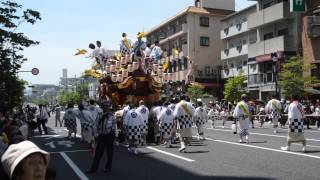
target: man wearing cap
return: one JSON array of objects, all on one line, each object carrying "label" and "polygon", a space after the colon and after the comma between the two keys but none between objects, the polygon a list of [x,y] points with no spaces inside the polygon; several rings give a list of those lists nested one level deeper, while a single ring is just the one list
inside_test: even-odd
[{"label": "man wearing cap", "polygon": [[96,124],[97,139],[97,143],[95,155],[91,167],[86,173],[92,173],[96,172],[99,166],[99,163],[103,155],[105,149],[107,152],[107,162],[104,169],[104,172],[108,172],[111,171],[112,166],[113,152],[113,144],[116,136],[117,128],[117,124],[116,119],[114,115],[110,110],[111,106],[111,104],[109,101],[105,101],[101,103],[101,107],[103,108],[103,114],[101,118],[99,118]]},{"label": "man wearing cap", "polygon": [[184,95],[183,94],[180,98],[181,101],[177,104],[174,112],[174,116],[177,120],[177,127],[178,131],[180,134],[180,140],[181,146],[179,150],[179,152],[184,152],[186,148],[186,144],[191,141],[192,137],[192,131],[191,129],[192,125],[192,121],[195,110],[191,103],[186,100],[190,99],[186,96]]},{"label": "man wearing cap", "polygon": [[4,170],[9,177],[9,178],[14,180],[18,179],[25,180],[45,180],[47,168],[49,163],[49,153],[45,151],[40,149],[40,148],[30,141],[22,141],[21,143],[15,144],[10,145],[3,155],[1,160]]},{"label": "man wearing cap", "polygon": [[203,104],[201,99],[197,99],[197,106],[199,106],[195,109],[195,113],[193,119],[193,120],[197,127],[198,133],[198,139],[199,141],[201,136],[202,140],[205,140],[204,131],[203,125],[207,122],[208,118],[208,116],[206,112],[203,107]]},{"label": "man wearing cap", "polygon": [[241,143],[245,142],[243,140],[244,135],[248,144],[249,142],[249,133],[248,131],[249,127],[249,123],[250,123],[249,119],[251,115],[247,101],[247,97],[246,94],[242,94],[241,97],[241,101],[237,104],[233,113],[233,117],[238,121],[238,128],[240,132],[239,134],[240,138],[239,142]]},{"label": "man wearing cap", "polygon": [[269,119],[272,120],[273,127],[274,131],[274,133],[277,133],[277,130],[280,117],[281,119],[281,114],[282,106],[280,101],[276,99],[275,95],[272,95],[272,99],[268,101],[268,102],[265,108],[266,113],[269,115]]},{"label": "man wearing cap", "polygon": [[143,122],[143,123],[141,127],[141,140],[142,140],[141,144],[145,144],[146,142],[147,135],[148,131],[148,123],[149,113],[149,109],[144,105],[144,101],[142,100],[140,100],[139,103],[140,106],[138,107],[136,111],[141,115]]}]

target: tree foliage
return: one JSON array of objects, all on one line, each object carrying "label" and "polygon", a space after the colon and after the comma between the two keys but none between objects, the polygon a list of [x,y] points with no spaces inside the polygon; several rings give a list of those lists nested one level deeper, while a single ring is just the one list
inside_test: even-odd
[{"label": "tree foliage", "polygon": [[33,45],[37,45],[39,42],[29,39],[25,34],[21,32],[17,32],[18,27],[23,23],[27,23],[34,24],[38,20],[40,20],[40,13],[36,11],[29,9],[23,10],[21,5],[13,1],[7,0],[0,0],[0,103],[0,111],[9,111],[14,107],[18,106],[22,104],[23,98],[24,82],[20,80],[17,75],[18,70],[20,69],[23,62],[27,60],[21,53],[24,49]]},{"label": "tree foliage", "polygon": [[72,93],[66,92],[61,92],[59,96],[58,101],[60,105],[65,106],[69,104],[80,104],[81,101],[80,94],[76,92],[74,93],[73,91]]},{"label": "tree foliage", "polygon": [[315,67],[311,65],[304,65],[303,62],[303,58],[299,56],[295,57],[290,58],[288,62],[282,64],[281,67],[280,75],[279,84],[281,88],[283,96],[289,98],[295,95],[302,97],[303,96],[305,91],[304,90],[306,85],[315,83],[317,81],[315,77],[307,76],[303,76],[304,72],[308,71],[313,68]]},{"label": "tree foliage", "polygon": [[88,83],[84,83],[80,84],[81,83],[77,84],[76,88],[76,92],[79,94],[81,99],[85,99],[85,98],[89,97],[89,90]]},{"label": "tree foliage", "polygon": [[225,85],[225,88],[223,93],[224,95],[224,99],[229,102],[235,102],[239,101],[243,92],[245,85],[244,80],[245,82],[246,78],[245,76],[241,74],[240,76],[234,77],[228,79]]},{"label": "tree foliage", "polygon": [[187,93],[190,98],[192,101],[196,101],[196,99],[200,98],[204,95],[205,91],[204,93],[204,87],[200,85],[193,83],[195,84],[191,84],[187,89]]}]

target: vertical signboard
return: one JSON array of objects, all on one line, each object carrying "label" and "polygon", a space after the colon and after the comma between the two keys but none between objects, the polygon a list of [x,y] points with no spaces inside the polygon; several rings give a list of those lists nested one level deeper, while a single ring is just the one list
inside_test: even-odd
[{"label": "vertical signboard", "polygon": [[305,0],[290,0],[290,12],[305,12]]}]

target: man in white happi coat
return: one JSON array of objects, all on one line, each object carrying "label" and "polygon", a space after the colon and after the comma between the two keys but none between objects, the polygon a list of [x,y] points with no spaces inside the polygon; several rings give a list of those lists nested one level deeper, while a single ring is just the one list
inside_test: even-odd
[{"label": "man in white happi coat", "polygon": [[273,127],[274,131],[274,133],[277,133],[277,131],[279,120],[281,117],[281,112],[282,106],[280,101],[276,99],[275,95],[272,95],[272,99],[268,101],[267,105],[265,106],[265,110],[268,115],[269,115],[269,119],[272,120]]},{"label": "man in white happi coat", "polygon": [[131,153],[137,154],[139,153],[137,147],[139,144],[139,143],[141,136],[141,125],[143,124],[143,120],[141,115],[140,114],[136,112],[136,110],[133,105],[130,105],[130,109],[129,110],[126,114],[124,118],[124,122],[123,122],[126,129],[127,140],[129,144],[128,152]]},{"label": "man in white happi coat", "polygon": [[289,105],[288,112],[288,120],[289,124],[287,142],[287,146],[283,147],[280,148],[285,151],[289,151],[290,149],[290,145],[293,143],[301,142],[303,146],[302,149],[303,152],[307,151],[306,150],[306,140],[304,134],[304,125],[303,127],[304,111],[302,106],[299,102],[299,98],[298,96],[294,96],[293,98],[293,102]]},{"label": "man in white happi coat", "polygon": [[241,143],[245,142],[243,141],[243,137],[245,137],[248,144],[249,142],[249,132],[248,132],[250,121],[249,119],[251,115],[249,109],[248,103],[247,102],[247,98],[246,94],[242,94],[241,97],[241,101],[236,106],[233,113],[233,117],[235,118],[238,123],[239,134],[240,138],[239,142]]},{"label": "man in white happi coat", "polygon": [[139,106],[136,111],[138,113],[141,115],[143,122],[143,124],[141,126],[141,138],[142,142],[141,143],[142,145],[146,143],[146,140],[148,132],[148,122],[149,114],[149,110],[145,105],[143,100],[140,100],[139,102]]},{"label": "man in white happi coat", "polygon": [[201,137],[202,140],[205,140],[204,131],[204,125],[207,121],[208,119],[208,115],[204,109],[203,106],[203,104],[200,98],[199,100],[198,98],[197,102],[197,106],[198,106],[195,110],[195,115],[194,113],[193,120],[194,122],[197,127],[198,133],[198,139],[199,141]]},{"label": "man in white happi coat", "polygon": [[215,122],[218,118],[219,116],[219,112],[218,110],[212,101],[209,102],[210,109],[208,113],[208,117],[211,121],[211,128],[215,128]]},{"label": "man in white happi coat", "polygon": [[167,148],[171,147],[171,135],[174,128],[174,120],[173,111],[168,107],[169,103],[170,102],[165,102],[163,107],[159,115],[159,122],[161,134],[165,143]]},{"label": "man in white happi coat", "polygon": [[92,116],[91,112],[85,109],[84,107],[85,106],[81,104],[78,106],[79,110],[77,114],[77,118],[79,119],[81,126],[81,131],[82,139],[86,142],[90,144],[94,142],[95,133],[94,135],[94,133],[95,121]]},{"label": "man in white happi coat", "polygon": [[180,134],[180,139],[181,147],[179,150],[179,152],[184,152],[186,148],[186,144],[191,141],[192,137],[192,120],[195,110],[191,103],[187,101],[189,98],[183,95],[180,98],[181,100],[176,106],[174,113],[174,116],[177,120],[177,129]]}]

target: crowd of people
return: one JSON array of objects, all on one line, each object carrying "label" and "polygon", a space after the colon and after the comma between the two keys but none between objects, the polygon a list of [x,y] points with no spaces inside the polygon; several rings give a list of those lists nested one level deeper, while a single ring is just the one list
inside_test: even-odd
[{"label": "crowd of people", "polygon": [[[77,109],[73,104],[68,104],[66,108],[56,105],[50,110],[45,106],[40,104],[38,107],[32,107],[28,105],[23,109],[12,111],[15,113],[8,113],[0,112],[0,156],[2,156],[2,168],[9,179],[17,175],[21,175],[21,167],[26,165],[13,166],[16,157],[21,155],[16,151],[22,151],[29,147],[33,147],[35,151],[30,151],[24,159],[32,158],[41,159],[39,162],[46,168],[49,160],[48,153],[38,148],[36,145],[29,141],[34,134],[34,130],[38,129],[40,136],[43,132],[48,135],[48,130],[46,126],[51,112],[55,112],[54,114],[55,126],[65,126],[68,131],[68,138],[76,138],[77,132],[77,119],[81,127],[81,138],[94,149],[94,158],[92,164],[86,173],[93,173],[97,171],[100,160],[105,150],[107,154],[107,161],[104,171],[107,172],[111,171],[113,155],[113,146],[120,143],[128,148],[128,152],[132,154],[139,154],[138,148],[147,144],[162,144],[169,148],[176,143],[180,144],[179,152],[185,152],[193,137],[195,137],[199,140],[205,140],[204,125],[209,122],[211,127],[215,129],[217,120],[222,120],[222,129],[228,120],[232,121],[232,131],[240,137],[239,143],[249,143],[249,128],[250,124],[254,128],[254,118],[260,121],[260,128],[265,121],[269,121],[273,128],[274,133],[278,132],[279,125],[288,127],[288,132],[287,145],[280,148],[287,151],[290,150],[290,145],[294,142],[301,142],[303,146],[303,151],[306,151],[306,140],[304,134],[304,123],[309,128],[310,121],[305,120],[308,115],[315,119],[319,128],[320,123],[319,112],[320,104],[318,100],[314,105],[306,104],[302,105],[297,97],[294,97],[291,102],[287,101],[279,101],[274,96],[265,104],[256,104],[248,101],[246,95],[241,95],[241,101],[235,105],[226,104],[212,101],[205,103],[200,99],[192,102],[188,96],[184,95],[178,97],[164,98],[158,103],[151,106],[145,104],[142,99],[137,105],[128,102],[116,112],[109,100],[104,100],[97,102],[90,100],[87,105],[79,104]],[[191,130],[194,125],[196,128],[196,134]],[[15,168],[19,169],[19,173],[15,173]],[[64,115],[61,109],[65,109]],[[20,157],[21,165],[23,162]]]}]

